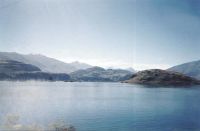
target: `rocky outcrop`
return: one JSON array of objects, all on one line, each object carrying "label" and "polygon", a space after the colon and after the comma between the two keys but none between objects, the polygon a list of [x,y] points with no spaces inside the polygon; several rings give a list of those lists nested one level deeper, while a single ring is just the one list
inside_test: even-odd
[{"label": "rocky outcrop", "polygon": [[182,75],[184,74],[169,71],[157,69],[150,69],[152,70],[147,70],[141,71],[135,74],[131,77],[132,78],[123,82],[130,83],[142,84],[151,85],[161,85],[166,86],[170,85],[179,86],[189,85],[200,84],[200,81],[195,79],[188,76]]}]

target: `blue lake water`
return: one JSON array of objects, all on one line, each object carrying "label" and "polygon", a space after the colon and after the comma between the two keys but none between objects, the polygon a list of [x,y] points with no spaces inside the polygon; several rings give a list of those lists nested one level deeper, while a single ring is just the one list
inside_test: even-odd
[{"label": "blue lake water", "polygon": [[124,83],[92,83],[82,82],[78,83],[56,82],[0,82],[0,125],[2,125],[7,114],[17,114],[20,118],[20,123],[25,124],[32,124],[32,123],[44,126],[56,121],[62,121],[72,125],[79,131],[200,131],[200,87],[197,86],[189,88],[150,88],[139,85],[132,85]]}]

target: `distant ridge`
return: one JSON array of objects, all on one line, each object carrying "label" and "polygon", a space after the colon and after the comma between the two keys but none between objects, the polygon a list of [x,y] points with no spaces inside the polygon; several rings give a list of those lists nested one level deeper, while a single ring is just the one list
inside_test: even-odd
[{"label": "distant ridge", "polygon": [[166,70],[178,72],[184,74],[188,76],[193,77],[197,79],[200,79],[200,60],[196,61],[194,61],[186,63],[171,67],[172,68],[170,68]]},{"label": "distant ridge", "polygon": [[71,79],[75,81],[91,81],[96,82],[101,81],[114,82],[123,81],[129,79],[134,73],[130,71],[126,70],[118,69],[106,69],[99,67],[96,66],[94,67],[82,70],[80,70],[70,73]]}]

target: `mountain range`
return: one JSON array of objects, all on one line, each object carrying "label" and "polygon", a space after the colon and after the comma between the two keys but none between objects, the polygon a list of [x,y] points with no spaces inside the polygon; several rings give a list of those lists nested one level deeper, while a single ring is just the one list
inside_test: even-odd
[{"label": "mountain range", "polygon": [[50,58],[43,55],[32,55],[34,54],[25,55],[13,52],[0,52],[0,80],[43,80],[58,81],[56,80],[65,81],[111,81],[109,82],[118,81],[122,81],[127,79],[131,77],[134,72],[132,68],[128,70],[132,70],[131,71],[120,69],[105,69],[100,67],[96,67],[83,63],[78,62],[78,61],[70,63],[66,63],[55,59],[54,58]]},{"label": "mountain range", "polygon": [[[66,63],[53,58],[38,54],[34,55],[35,54],[30,54],[26,55],[13,52],[0,52],[0,79],[3,80],[7,79],[14,80],[24,80],[28,79],[45,80],[49,80],[76,81],[113,81],[111,82],[123,81],[127,80],[134,76],[136,72],[135,70],[131,68],[125,69],[115,69],[111,68],[105,69],[101,67],[94,66],[87,64],[78,62],[78,61],[70,63]],[[166,70],[164,71],[167,71],[170,75],[170,72],[175,72],[180,73],[186,76],[192,77],[200,80],[200,59],[199,61],[195,61],[186,63],[179,65],[177,65]],[[157,72],[153,74],[160,74]],[[163,71],[159,72],[163,73]]]}]

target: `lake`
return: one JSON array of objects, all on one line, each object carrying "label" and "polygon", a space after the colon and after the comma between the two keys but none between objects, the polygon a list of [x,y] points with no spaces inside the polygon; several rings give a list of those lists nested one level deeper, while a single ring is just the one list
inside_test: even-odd
[{"label": "lake", "polygon": [[36,82],[32,81],[26,82],[0,82],[0,128],[2,129],[8,116],[16,116],[20,125],[28,125],[49,126],[50,123],[65,123],[69,125],[73,125],[77,131],[200,131],[200,87],[196,86],[189,88],[150,88],[139,85],[134,85],[123,83],[101,83],[79,82],[74,82],[70,83],[66,82]]}]

